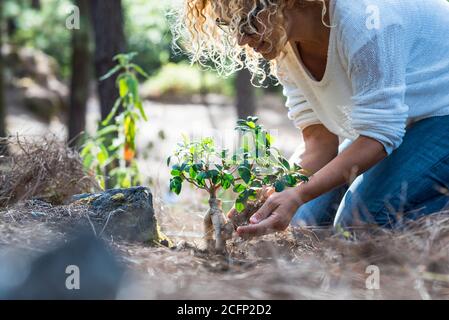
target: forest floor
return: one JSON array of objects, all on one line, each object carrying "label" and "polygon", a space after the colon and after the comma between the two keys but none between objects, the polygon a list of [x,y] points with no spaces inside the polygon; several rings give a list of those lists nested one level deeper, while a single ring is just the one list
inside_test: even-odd
[{"label": "forest floor", "polygon": [[[126,265],[126,273],[121,283],[118,299],[348,299],[449,299],[449,218],[445,214],[424,220],[405,231],[395,232],[380,230],[368,232],[358,231],[349,240],[337,234],[332,235],[329,230],[292,230],[248,241],[236,238],[228,242],[228,255],[224,257],[206,253],[199,249],[200,242],[195,233],[182,233],[197,228],[197,221],[189,218],[181,206],[162,211],[156,206],[157,213],[163,230],[179,233],[171,239],[178,245],[174,248],[154,247],[143,244],[106,239],[118,259]],[[39,202],[25,201],[0,212],[0,256],[4,257],[16,252],[28,259],[38,256],[65,241],[72,228],[83,215],[83,209],[69,206],[49,206]],[[371,268],[379,270],[379,290],[369,289]]]},{"label": "forest floor", "polygon": [[[207,209],[204,196],[191,190],[176,199],[167,192],[168,171],[164,161],[184,131],[191,134],[196,130],[232,128],[235,120],[234,108],[216,105],[209,109],[196,105],[169,105],[151,102],[146,105],[150,121],[141,130],[141,168],[151,181],[156,215],[162,229],[177,245],[174,249],[106,239],[120,260],[126,264],[127,270],[117,298],[164,299],[449,299],[449,217],[446,212],[420,221],[405,230],[397,231],[378,230],[358,231],[348,238],[328,230],[292,230],[247,241],[235,238],[228,242],[228,256],[224,257],[208,254],[201,251],[202,218]],[[83,217],[82,208],[67,206],[50,206],[24,199],[18,203],[0,210],[0,257],[5,257],[7,252],[21,252],[29,258],[37,256],[65,240],[72,224]],[[267,128],[278,129],[279,147],[291,155],[301,139],[298,132],[288,120],[280,101],[260,107],[260,118]],[[27,119],[21,122],[13,120],[24,115],[18,112],[8,118],[14,133],[31,137],[45,133],[36,133]],[[372,285],[370,274],[374,269],[379,271],[379,290],[372,290],[366,287]],[[95,122],[96,112],[91,105],[88,124],[91,129]],[[50,132],[56,133],[62,127],[59,122],[50,126]],[[223,204],[229,208],[231,199]],[[39,130],[47,130],[42,125]]]}]

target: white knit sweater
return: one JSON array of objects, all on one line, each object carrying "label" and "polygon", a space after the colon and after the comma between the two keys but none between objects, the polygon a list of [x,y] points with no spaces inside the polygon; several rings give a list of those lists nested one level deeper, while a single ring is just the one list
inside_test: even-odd
[{"label": "white knit sweater", "polygon": [[278,75],[287,99],[286,105],[289,109],[289,116],[298,128],[303,129],[312,124],[322,124],[339,137],[353,140],[361,135],[373,138],[382,143],[388,155],[401,144],[408,124],[424,118],[449,114],[449,3],[445,0],[330,0],[331,30],[327,65],[324,77],[321,81],[316,81],[301,62],[296,45],[289,42],[286,47],[286,55],[278,60]]}]

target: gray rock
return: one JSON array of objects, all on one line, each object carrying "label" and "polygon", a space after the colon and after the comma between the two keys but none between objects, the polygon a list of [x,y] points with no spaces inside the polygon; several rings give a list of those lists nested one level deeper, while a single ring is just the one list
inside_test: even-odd
[{"label": "gray rock", "polygon": [[36,115],[45,121],[49,121],[55,116],[68,110],[68,101],[69,89],[59,77],[59,69],[56,60],[39,50],[31,48],[25,48],[8,45],[4,45],[2,49],[3,55],[5,59],[5,75],[10,90],[23,98],[23,106]]},{"label": "gray rock", "polygon": [[[7,261],[2,261],[3,270],[0,274],[0,299],[14,300],[49,299],[67,300],[78,299],[115,299],[119,290],[122,277],[125,271],[125,266],[119,260],[108,245],[88,232],[83,232],[66,242],[59,245],[55,249],[50,249],[29,263],[20,260],[18,253],[14,262],[21,262],[23,271]],[[19,285],[2,288],[1,284],[10,278],[23,279]],[[1,277],[8,277],[6,280]]]},{"label": "gray rock", "polygon": [[145,187],[134,187],[126,189],[111,189],[100,193],[75,195],[71,198],[73,203],[87,205],[91,212],[89,216],[94,223],[100,226],[97,231],[98,235],[131,241],[160,243],[171,247],[171,241],[163,235],[159,230],[154,211],[151,191]]}]

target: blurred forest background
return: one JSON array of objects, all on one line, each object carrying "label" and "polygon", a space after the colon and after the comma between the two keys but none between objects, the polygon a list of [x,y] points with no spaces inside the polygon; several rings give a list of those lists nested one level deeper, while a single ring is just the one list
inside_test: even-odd
[{"label": "blurred forest background", "polygon": [[[140,92],[149,121],[138,125],[137,155],[145,182],[151,185],[162,175],[165,183],[165,170],[161,170],[167,155],[171,153],[182,133],[191,134],[200,130],[232,130],[236,119],[252,115],[259,116],[268,129],[276,130],[278,147],[291,155],[300,142],[298,131],[288,121],[280,87],[268,83],[266,88],[256,88],[251,85],[249,72],[243,70],[228,78],[220,78],[215,72],[202,70],[197,66],[191,66],[186,56],[172,51],[172,38],[166,14],[170,7],[183,4],[179,0],[3,0],[0,3],[0,83],[0,136],[24,136],[30,138],[51,135],[66,141],[73,147],[81,147],[83,132],[95,131],[99,120],[104,119],[110,112],[118,95],[114,77],[99,81],[115,64],[113,57],[119,53],[136,52],[135,62],[149,75],[149,79],[141,79]],[[79,25],[77,25],[75,7],[79,8]]]}]

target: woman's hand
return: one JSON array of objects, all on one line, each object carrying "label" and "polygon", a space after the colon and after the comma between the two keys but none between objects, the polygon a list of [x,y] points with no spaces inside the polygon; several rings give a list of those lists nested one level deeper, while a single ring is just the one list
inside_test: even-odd
[{"label": "woman's hand", "polygon": [[268,187],[264,186],[262,189],[258,190],[256,196],[256,200],[252,201],[248,201],[247,205],[243,211],[239,213],[234,207],[228,212],[227,217],[230,219],[236,229],[239,225],[240,226],[248,224],[250,219],[263,205],[267,200],[275,191],[273,187]]},{"label": "woman's hand", "polygon": [[283,231],[288,227],[291,220],[299,207],[303,204],[300,191],[301,185],[294,188],[290,188],[280,193],[272,193],[261,208],[250,218],[250,224],[246,226],[241,226],[237,228],[237,234],[243,238],[248,238],[262,235],[278,231]]}]

